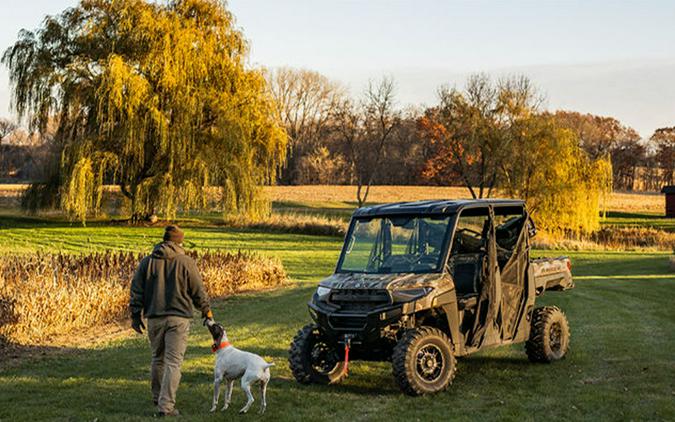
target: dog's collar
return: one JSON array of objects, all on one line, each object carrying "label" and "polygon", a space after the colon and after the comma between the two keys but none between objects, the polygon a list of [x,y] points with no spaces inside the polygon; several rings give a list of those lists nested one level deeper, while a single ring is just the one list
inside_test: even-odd
[{"label": "dog's collar", "polygon": [[221,342],[219,346],[214,345],[216,344],[212,345],[212,352],[214,353],[221,349],[231,346],[231,345],[232,344],[227,341],[223,341],[225,342]]}]

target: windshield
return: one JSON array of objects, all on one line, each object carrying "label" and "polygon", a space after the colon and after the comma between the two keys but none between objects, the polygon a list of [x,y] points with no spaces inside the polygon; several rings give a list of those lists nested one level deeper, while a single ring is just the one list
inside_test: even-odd
[{"label": "windshield", "polygon": [[339,265],[338,272],[381,273],[409,273],[432,272],[437,271],[442,264],[442,251],[445,246],[447,234],[452,216],[416,217],[384,217],[356,219],[353,221]]}]

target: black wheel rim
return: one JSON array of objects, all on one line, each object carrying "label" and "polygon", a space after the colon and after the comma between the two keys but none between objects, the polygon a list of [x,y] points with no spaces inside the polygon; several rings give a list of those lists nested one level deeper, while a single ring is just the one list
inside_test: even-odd
[{"label": "black wheel rim", "polygon": [[433,344],[426,344],[419,349],[416,356],[416,370],[417,374],[423,381],[431,383],[437,381],[441,376],[445,367],[445,360],[442,352],[440,348]]},{"label": "black wheel rim", "polygon": [[333,348],[329,347],[325,342],[318,340],[313,346],[310,353],[312,368],[319,373],[327,375],[335,369],[339,359]]},{"label": "black wheel rim", "polygon": [[549,333],[549,343],[551,350],[555,353],[559,353],[562,348],[562,329],[559,323],[556,322],[551,325]]}]

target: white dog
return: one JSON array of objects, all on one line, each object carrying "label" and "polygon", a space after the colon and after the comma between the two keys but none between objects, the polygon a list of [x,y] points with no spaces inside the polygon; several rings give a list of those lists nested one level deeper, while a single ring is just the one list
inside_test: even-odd
[{"label": "white dog", "polygon": [[261,400],[260,414],[264,413],[266,409],[266,390],[270,377],[270,368],[275,363],[268,363],[258,355],[240,350],[232,346],[228,341],[226,333],[220,324],[212,323],[208,326],[214,338],[214,344],[212,348],[216,356],[214,371],[214,392],[211,412],[215,412],[218,402],[221,382],[225,382],[225,400],[222,410],[226,410],[230,404],[234,381],[241,378],[241,387],[247,396],[247,402],[239,413],[247,413],[254,401],[251,391],[251,386],[256,383],[260,384]]}]

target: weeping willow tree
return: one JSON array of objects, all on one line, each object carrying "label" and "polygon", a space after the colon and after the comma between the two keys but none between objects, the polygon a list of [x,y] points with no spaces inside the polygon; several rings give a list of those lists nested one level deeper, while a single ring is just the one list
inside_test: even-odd
[{"label": "weeping willow tree", "polygon": [[157,212],[173,218],[177,209],[198,208],[205,204],[205,187],[214,185],[223,188],[223,210],[253,215],[268,209],[259,194],[259,186],[274,179],[276,171],[285,158],[286,136],[261,72],[246,66],[248,47],[224,3],[217,0],[178,0],[158,3],[139,0],[82,0],[79,5],[53,17],[47,17],[38,30],[20,32],[18,41],[5,52],[2,59],[9,69],[14,108],[36,129],[44,129],[51,118],[58,121],[57,139],[62,149],[59,183],[62,208],[72,216],[82,220],[100,208],[103,184],[113,182],[130,201],[132,218],[137,219]]},{"label": "weeping willow tree", "polygon": [[579,145],[577,137],[569,130],[558,125],[553,117],[547,114],[531,114],[513,123],[509,131],[512,138],[510,154],[511,159],[503,165],[502,187],[508,195],[525,199],[538,226],[553,235],[579,235],[591,233],[599,228],[599,222],[602,206],[611,190],[612,182],[612,169],[609,159],[591,159]]}]

